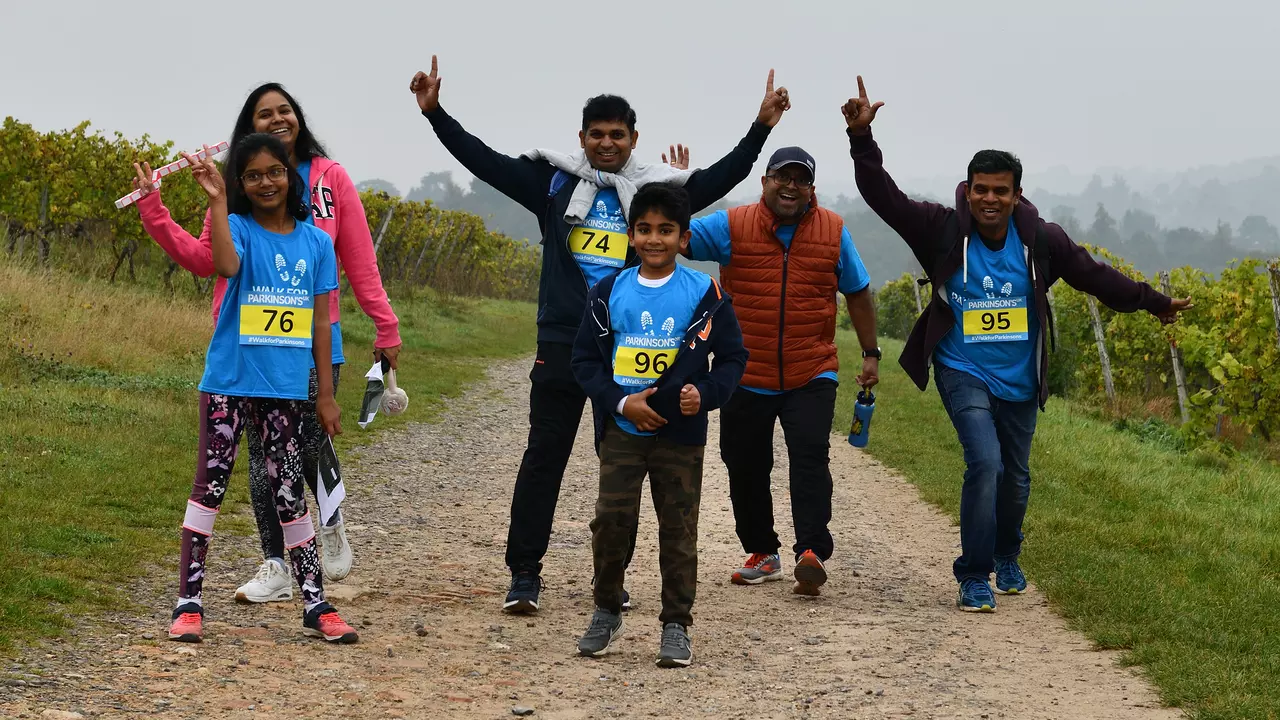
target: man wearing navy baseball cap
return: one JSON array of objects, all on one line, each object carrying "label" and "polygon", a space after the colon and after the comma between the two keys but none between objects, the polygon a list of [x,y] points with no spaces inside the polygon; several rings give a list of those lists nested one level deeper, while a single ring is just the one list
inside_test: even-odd
[{"label": "man wearing navy baseball cap", "polygon": [[722,285],[732,297],[750,357],[740,386],[721,411],[721,456],[727,467],[737,533],[748,558],[732,575],[733,584],[754,585],[784,577],[770,489],[775,422],[781,421],[789,453],[791,502],[795,531],[795,594],[818,595],[827,577],[824,564],[833,553],[833,539],[828,529],[832,511],[832,481],[829,469],[829,449],[837,386],[838,356],[835,338],[838,293],[843,293],[863,352],[862,372],[855,380],[866,388],[877,384],[879,352],[869,277],[841,216],[818,206],[814,190],[816,163],[810,154],[797,146],[778,149],[769,159],[760,201],[693,220],[689,257],[720,263]]}]

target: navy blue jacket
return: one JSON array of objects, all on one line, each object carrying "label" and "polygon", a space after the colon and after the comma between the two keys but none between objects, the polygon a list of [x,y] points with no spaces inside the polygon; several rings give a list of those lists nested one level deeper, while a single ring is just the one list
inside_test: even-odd
[{"label": "navy blue jacket", "polygon": [[[675,358],[655,382],[656,391],[648,399],[648,405],[668,422],[656,434],[682,445],[706,445],[708,412],[722,407],[734,392],[745,370],[748,355],[731,301],[713,278],[711,284],[694,311],[694,321],[686,331]],[[595,439],[597,451],[608,420],[627,393],[613,380],[614,335],[610,319],[609,302],[617,275],[600,281],[589,293],[586,311],[578,328],[571,364],[574,376],[592,401],[595,423]],[[693,384],[701,395],[701,407],[695,416],[683,416],[679,406],[680,393],[685,384]]]},{"label": "navy blue jacket", "polygon": [[[543,255],[538,298],[538,341],[573,345],[587,295],[586,276],[569,250],[567,240],[572,227],[563,219],[578,179],[570,178],[551,193],[552,178],[558,170],[547,162],[511,157],[495,151],[469,133],[441,108],[424,114],[447,151],[474,175],[536,215],[542,232]],[[689,194],[692,210],[696,212],[718,201],[748,176],[772,128],[754,121],[746,135],[730,153],[714,164],[691,175],[683,187]],[[634,250],[628,246],[626,267],[639,263]]]}]

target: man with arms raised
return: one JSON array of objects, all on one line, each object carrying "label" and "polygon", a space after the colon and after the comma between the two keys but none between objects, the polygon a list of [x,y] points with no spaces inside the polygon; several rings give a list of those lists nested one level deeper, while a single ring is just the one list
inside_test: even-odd
[{"label": "man with arms raised", "polygon": [[435,56],[430,73],[418,72],[409,86],[444,147],[474,175],[537,215],[542,233],[543,256],[538,303],[538,348],[531,378],[529,439],[514,488],[506,556],[513,580],[503,608],[509,612],[535,612],[539,606],[542,560],[547,550],[560,486],[587,398],[569,368],[572,348],[586,305],[587,292],[597,282],[639,262],[628,242],[626,219],[634,192],[647,183],[661,181],[684,187],[694,212],[714,203],[747,177],[770,131],[790,105],[786,88],[773,88],[773,70],[769,73],[765,96],[756,119],[735,149],[709,168],[694,171],[640,163],[631,155],[637,143],[636,114],[624,98],[608,94],[587,100],[579,136],[581,151],[569,154],[540,149],[517,158],[498,153],[467,132],[439,104],[441,80]]},{"label": "man with arms raised", "polygon": [[1026,582],[1017,560],[1023,538],[1022,527],[1030,492],[1029,456],[1038,413],[1047,400],[1048,351],[1045,340],[1052,323],[1046,292],[1059,278],[1119,312],[1148,311],[1165,323],[1173,323],[1180,311],[1190,308],[1190,299],[1172,299],[1096,261],[1057,225],[1042,220],[1035,206],[1021,196],[1021,162],[1008,151],[979,151],[968,165],[967,180],[957,187],[955,208],[908,199],[884,170],[882,154],[869,129],[882,103],[870,103],[860,76],[859,95],[843,105],[858,188],[869,206],[907,242],[932,283],[933,296],[908,339],[899,362],[922,391],[927,387],[930,364],[944,406],[957,432],[966,463],[960,509],[962,553],[952,567],[959,586],[957,606],[969,612],[994,612],[997,604],[987,581],[994,571],[997,594],[1017,594],[1026,590]]}]

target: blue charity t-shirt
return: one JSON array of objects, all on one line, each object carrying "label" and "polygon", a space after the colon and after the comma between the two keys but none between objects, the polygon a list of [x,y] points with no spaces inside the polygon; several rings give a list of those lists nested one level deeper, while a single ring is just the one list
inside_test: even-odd
[{"label": "blue charity t-shirt", "polygon": [[[311,188],[310,177],[312,164],[311,160],[307,160],[297,165],[297,171],[301,178],[305,192],[304,196],[308,206],[312,211],[308,213],[304,222],[314,226],[314,207],[311,202]],[[332,355],[331,362],[335,365],[342,365],[345,360],[343,352],[342,334],[339,321],[334,321],[331,325],[331,339]]]},{"label": "blue charity t-shirt", "polygon": [[625,266],[629,244],[627,233],[627,221],[624,215],[617,191],[613,188],[602,188],[596,194],[590,211],[581,224],[573,226],[567,240],[570,252],[582,270],[589,288],[606,278],[616,273]]},{"label": "blue charity t-shirt", "polygon": [[1003,249],[996,251],[988,250],[975,231],[968,245],[968,270],[966,282],[963,266],[945,283],[949,304],[955,315],[955,325],[935,348],[934,359],[946,367],[965,372],[983,381],[995,397],[1012,402],[1025,402],[1035,398],[1038,391],[1035,363],[1035,344],[1039,331],[1039,321],[1034,308],[1034,291],[1027,264],[1025,249],[1011,220]]},{"label": "blue charity t-shirt", "polygon": [[[609,301],[609,312],[614,340],[612,360],[614,382],[628,394],[639,392],[654,384],[675,358],[686,331],[693,322],[693,316],[711,284],[711,278],[706,274],[678,264],[675,271],[658,286],[645,285],[654,282],[640,277],[637,266],[624,270],[616,280]],[[613,408],[614,418],[620,429],[632,434],[644,436],[655,434],[641,431]]]},{"label": "blue charity t-shirt", "polygon": [[336,258],[329,235],[312,225],[297,221],[292,232],[281,235],[262,228],[250,215],[229,215],[232,240],[240,260],[240,270],[228,282],[221,311],[207,353],[205,371],[198,388],[203,392],[236,396],[308,400],[309,375],[314,365],[312,354],[313,311],[316,295],[337,289]]},{"label": "blue charity t-shirt", "polygon": [[[729,221],[727,211],[722,210],[707,216],[695,219],[691,223],[692,234],[689,246],[692,259],[702,261],[714,261],[721,265],[729,265],[731,261],[731,242]],[[870,277],[860,257],[846,225],[842,230],[840,253],[835,272],[839,291],[843,294],[859,292],[870,285]],[[782,245],[789,250],[797,225],[780,225],[775,234]],[[761,394],[775,395],[783,393],[777,390],[740,386],[744,389]],[[821,373],[810,381],[823,378],[838,382],[837,372],[829,371]]]}]

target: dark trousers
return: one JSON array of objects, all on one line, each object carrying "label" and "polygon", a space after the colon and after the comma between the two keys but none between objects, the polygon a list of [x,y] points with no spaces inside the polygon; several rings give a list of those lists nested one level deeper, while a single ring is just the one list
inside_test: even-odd
[{"label": "dark trousers", "polygon": [[[587,397],[570,371],[571,346],[559,343],[539,342],[534,366],[530,374],[531,383],[528,442],[516,480],[512,502],[505,560],[512,572],[540,572],[548,546],[563,476],[572,451]],[[634,534],[631,545],[634,550]]]},{"label": "dark trousers", "polygon": [[648,474],[651,493],[659,524],[659,560],[662,579],[662,611],[659,618],[662,623],[674,622],[686,626],[691,625],[697,578],[697,530],[705,446],[681,445],[657,436],[637,436],[622,430],[610,419],[600,446],[600,483],[595,517],[591,524],[594,566],[596,577],[594,596],[597,607],[620,613],[624,574],[635,544],[644,479]]},{"label": "dark trousers", "polygon": [[721,410],[720,449],[728,474],[737,533],[745,552],[771,554],[778,552],[780,541],[775,531],[770,481],[773,464],[773,437],[775,421],[781,421],[789,456],[791,505],[796,538],[793,550],[796,556],[810,549],[824,561],[833,554],[834,542],[828,528],[832,512],[832,480],[829,469],[830,436],[834,414],[837,384],[829,379],[817,379],[802,387],[776,395],[766,395],[739,388]]},{"label": "dark trousers", "polygon": [[963,449],[966,466],[961,496],[960,518],[962,553],[952,565],[957,581],[973,578],[985,581],[994,570],[995,559],[1014,559],[1019,555],[1023,537],[1022,526],[1029,500],[1030,488],[1029,457],[1037,420],[1038,405],[1034,399],[1023,402],[1010,402],[994,396],[983,381],[968,373],[935,363],[935,381],[944,406],[952,421]]}]

